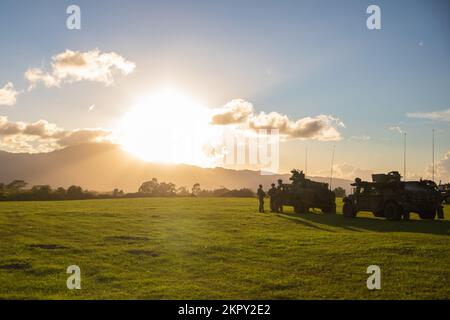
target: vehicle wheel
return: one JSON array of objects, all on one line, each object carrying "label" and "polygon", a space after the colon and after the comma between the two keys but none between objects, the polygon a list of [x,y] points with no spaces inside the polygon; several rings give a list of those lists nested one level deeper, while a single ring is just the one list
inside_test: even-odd
[{"label": "vehicle wheel", "polygon": [[332,203],[331,205],[330,203],[330,206],[320,209],[322,210],[322,213],[332,214],[336,214],[336,204]]},{"label": "vehicle wheel", "polygon": [[401,218],[401,212],[399,207],[396,203],[392,202],[390,202],[386,204],[384,210],[384,216],[389,220],[400,220]]},{"label": "vehicle wheel", "polygon": [[356,212],[352,204],[348,202],[345,202],[343,206],[343,216],[347,218],[355,218],[356,216]]},{"label": "vehicle wheel", "polygon": [[439,206],[436,210],[436,212],[439,220],[440,219],[444,219],[444,215],[443,206]]},{"label": "vehicle wheel", "polygon": [[331,208],[332,209],[328,212],[331,214],[336,214],[336,204],[334,203],[332,203]]},{"label": "vehicle wheel", "polygon": [[294,212],[297,214],[305,213],[304,206],[303,204],[299,202],[300,203],[295,204],[294,207]]},{"label": "vehicle wheel", "polygon": [[384,217],[384,215],[382,211],[373,211],[373,215],[376,217]]},{"label": "vehicle wheel", "polygon": [[419,212],[419,215],[421,219],[424,219],[431,220],[435,219],[436,213],[437,212],[433,209],[434,210],[428,210]]}]

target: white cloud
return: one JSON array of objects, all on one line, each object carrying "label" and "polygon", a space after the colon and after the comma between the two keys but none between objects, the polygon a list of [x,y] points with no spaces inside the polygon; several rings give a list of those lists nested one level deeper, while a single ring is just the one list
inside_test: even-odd
[{"label": "white cloud", "polygon": [[52,57],[52,69],[50,73],[44,71],[38,68],[31,68],[25,72],[25,77],[30,83],[29,89],[34,88],[40,81],[47,87],[58,87],[64,83],[71,83],[81,81],[90,81],[103,83],[106,85],[110,85],[114,83],[114,76],[117,74],[127,75],[134,71],[135,67],[134,63],[127,60],[115,52],[103,53],[96,49],[90,51],[84,52],[68,50]]},{"label": "white cloud", "polygon": [[52,151],[60,147],[51,140],[45,139],[41,139],[35,136],[19,135],[13,135],[9,136],[0,137],[0,149],[6,151],[16,153],[36,153],[47,152]]},{"label": "white cloud", "polygon": [[236,124],[244,122],[248,117],[254,113],[254,108],[252,104],[242,99],[235,99],[228,102],[225,106],[216,109],[211,122],[212,124],[221,125]]},{"label": "white cloud", "polygon": [[60,86],[59,85],[59,83],[57,79],[51,75],[47,73],[44,73],[41,69],[37,68],[31,68],[25,72],[25,77],[30,83],[29,90],[33,89],[39,82],[43,82],[46,87]]},{"label": "white cloud", "polygon": [[58,129],[55,125],[48,122],[44,120],[40,120],[33,123],[17,122],[10,122],[5,116],[0,116],[0,135],[5,136],[17,135],[20,134],[32,136],[38,136],[44,138],[48,138],[53,137],[57,135],[62,132],[62,129]]},{"label": "white cloud", "polygon": [[[444,183],[446,183],[450,182],[450,149],[446,154],[443,159],[440,160],[435,163],[435,181],[439,182],[440,180]],[[432,176],[432,164],[426,168],[426,170],[427,176],[431,178]]]},{"label": "white cloud", "polygon": [[390,130],[396,132],[400,134],[402,134],[405,132],[398,126],[393,126],[388,129]]},{"label": "white cloud", "polygon": [[320,115],[313,117],[307,117],[296,120],[291,120],[288,116],[275,112],[266,113],[262,112],[257,115],[252,104],[242,99],[235,99],[226,104],[225,106],[217,109],[212,118],[211,123],[217,125],[232,125],[239,124],[246,125],[250,130],[257,131],[263,129],[278,129],[281,136],[287,139],[313,139],[323,141],[333,141],[341,139],[341,135],[337,128],[345,128],[345,126],[339,119],[329,115]]},{"label": "white cloud", "polygon": [[6,117],[0,116],[0,148],[10,152],[48,152],[60,148],[76,144],[96,142],[109,141],[112,133],[109,131],[101,129],[78,129],[70,131],[62,129],[51,123],[45,120],[40,120],[33,123],[19,122],[11,122]]},{"label": "white cloud", "polygon": [[14,87],[13,83],[9,82],[2,88],[0,88],[0,105],[4,105],[11,106],[16,104],[16,98],[19,93],[19,92],[14,89]]},{"label": "white cloud", "polygon": [[450,108],[446,110],[429,112],[423,112],[407,113],[407,116],[411,118],[426,119],[435,121],[439,121],[450,122]]},{"label": "white cloud", "polygon": [[101,129],[78,129],[65,133],[63,137],[59,138],[57,142],[62,147],[85,143],[92,143],[105,141],[109,140],[111,133],[112,132]]},{"label": "white cloud", "polygon": [[347,139],[350,141],[358,140],[361,141],[366,141],[371,140],[371,137],[366,135],[362,135],[360,136],[352,136],[349,138]]},{"label": "white cloud", "polygon": [[372,177],[371,176],[373,172],[372,170],[358,168],[350,164],[346,163],[341,163],[343,164],[335,164],[333,167],[333,175],[334,177],[346,179],[353,180],[358,177],[359,178],[366,181],[371,181]]}]

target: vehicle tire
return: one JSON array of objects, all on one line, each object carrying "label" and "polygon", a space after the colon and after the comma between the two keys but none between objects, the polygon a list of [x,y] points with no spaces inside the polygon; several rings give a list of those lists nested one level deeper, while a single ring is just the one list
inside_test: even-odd
[{"label": "vehicle tire", "polygon": [[437,215],[438,219],[444,219],[444,214],[443,207],[441,206],[439,206],[436,210]]},{"label": "vehicle tire", "polygon": [[432,209],[433,210],[426,210],[419,212],[419,215],[421,219],[430,220],[434,220],[436,216],[436,210]]},{"label": "vehicle tire", "polygon": [[348,202],[345,202],[343,206],[343,216],[347,218],[355,218],[356,216],[356,212],[352,204]]},{"label": "vehicle tire", "polygon": [[294,211],[296,214],[300,214],[305,213],[305,209],[303,204],[300,202],[299,202],[294,205]]},{"label": "vehicle tire", "polygon": [[321,209],[322,211],[322,213],[331,214],[336,214],[336,204],[333,203],[331,204],[327,207]]},{"label": "vehicle tire", "polygon": [[400,220],[402,215],[400,208],[395,202],[388,202],[385,206],[384,211],[384,215],[386,219],[391,220]]},{"label": "vehicle tire", "polygon": [[328,213],[332,214],[336,214],[336,204],[334,203],[332,203],[330,212]]},{"label": "vehicle tire", "polygon": [[384,217],[384,213],[381,211],[374,211],[372,212],[375,217]]}]

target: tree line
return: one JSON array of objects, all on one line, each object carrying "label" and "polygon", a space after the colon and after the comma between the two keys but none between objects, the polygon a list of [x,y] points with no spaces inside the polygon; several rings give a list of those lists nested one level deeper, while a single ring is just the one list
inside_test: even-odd
[{"label": "tree line", "polygon": [[173,183],[169,182],[160,182],[155,178],[141,184],[137,192],[133,193],[127,193],[117,188],[110,192],[98,192],[83,189],[81,186],[73,185],[66,189],[62,187],[53,188],[49,185],[34,185],[28,188],[28,183],[23,180],[14,180],[9,183],[0,183],[0,201],[31,201],[54,200],[72,200],[95,199],[122,198],[159,197],[255,197],[255,193],[250,189],[246,188],[230,190],[224,187],[211,190],[201,189],[200,184],[195,183],[190,190],[186,186],[178,187]]},{"label": "tree line", "polygon": [[[230,189],[223,187],[211,190],[207,189],[202,189],[199,183],[195,183],[189,190],[186,186],[177,187],[174,183],[168,182],[159,182],[155,177],[150,180],[142,183],[137,192],[133,193],[127,193],[117,188],[109,192],[100,192],[85,190],[81,186],[73,185],[66,189],[62,187],[54,188],[48,185],[34,185],[30,188],[27,188],[28,184],[25,180],[14,180],[7,184],[0,182],[0,201],[26,201],[57,200],[72,200],[95,199],[122,198],[161,197],[246,197],[251,198],[256,196],[254,191],[248,188],[236,189]],[[337,197],[341,197],[345,196],[345,189],[338,187],[334,190]]]},{"label": "tree line", "polygon": [[67,188],[59,187],[55,189],[48,185],[35,185],[30,188],[27,188],[28,184],[25,180],[14,180],[8,184],[0,183],[0,201],[15,201],[38,200],[68,200],[91,199],[96,198],[99,194],[82,189],[82,187],[74,185]]}]

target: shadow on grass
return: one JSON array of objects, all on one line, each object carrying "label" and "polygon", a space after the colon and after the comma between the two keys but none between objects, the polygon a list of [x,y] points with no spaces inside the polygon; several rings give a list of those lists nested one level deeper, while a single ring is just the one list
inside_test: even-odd
[{"label": "shadow on grass", "polygon": [[277,213],[276,216],[286,219],[290,220],[295,223],[303,225],[303,226],[311,228],[316,229],[323,231],[331,232],[335,232],[334,230],[321,227],[304,220],[305,219],[300,219],[300,216],[295,214],[285,213]]},{"label": "shadow on grass", "polygon": [[425,220],[393,221],[367,217],[349,218],[345,218],[340,214],[335,215],[325,214],[317,214],[311,212],[307,214],[299,214],[289,213],[277,214],[278,217],[286,218],[309,227],[319,229],[324,231],[333,232],[332,230],[317,226],[319,225],[345,229],[354,232],[368,231],[381,232],[404,232],[419,233],[441,235],[450,235],[450,221],[446,220],[432,220],[434,221]]}]

